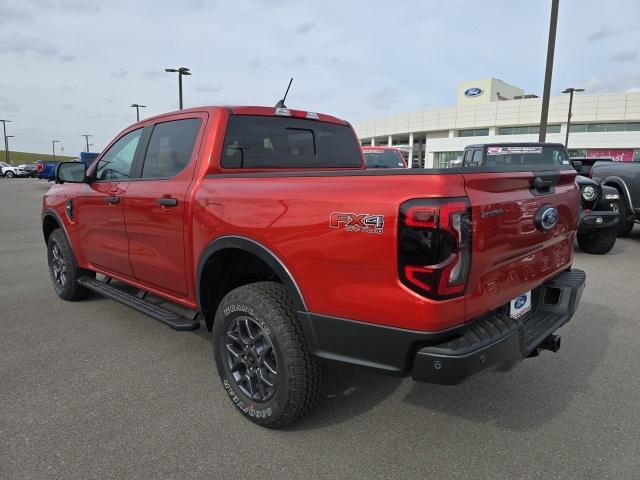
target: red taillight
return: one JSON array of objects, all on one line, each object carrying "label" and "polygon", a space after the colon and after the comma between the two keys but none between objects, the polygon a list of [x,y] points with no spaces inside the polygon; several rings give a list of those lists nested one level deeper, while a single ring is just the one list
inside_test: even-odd
[{"label": "red taillight", "polygon": [[399,242],[399,272],[401,281],[409,288],[429,298],[444,299],[464,295],[470,266],[471,226],[471,215],[469,201],[465,198],[453,198],[451,199],[419,199],[406,202],[401,206],[400,213]]},{"label": "red taillight", "polygon": [[409,207],[405,213],[405,225],[412,227],[436,228],[438,223],[438,208],[418,207]]},{"label": "red taillight", "polygon": [[44,165],[42,163],[38,163],[36,167],[38,172],[42,172],[44,169]]}]

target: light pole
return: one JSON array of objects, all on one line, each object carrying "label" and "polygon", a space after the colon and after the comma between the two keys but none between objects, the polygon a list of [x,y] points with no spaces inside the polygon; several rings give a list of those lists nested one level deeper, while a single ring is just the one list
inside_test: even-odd
[{"label": "light pole", "polygon": [[539,142],[545,142],[547,126],[549,102],[552,76],[555,45],[558,14],[559,0],[552,0],[552,5],[549,31],[547,55],[542,106],[539,133]]},{"label": "light pole", "polygon": [[5,159],[6,163],[9,163],[8,147],[6,131],[6,123],[11,123],[11,120],[1,119],[0,120],[3,124],[3,134],[5,150]]},{"label": "light pole", "polygon": [[89,137],[92,137],[92,134],[81,134],[81,136],[85,137],[86,143],[86,151],[89,152]]},{"label": "light pole", "polygon": [[146,108],[146,106],[144,105],[134,103],[134,104],[131,105],[131,107],[136,108],[136,117],[138,123],[140,121],[139,110],[141,108]]},{"label": "light pole", "polygon": [[565,148],[568,149],[568,143],[570,127],[571,120],[572,114],[572,104],[574,92],[582,92],[586,89],[580,88],[569,87],[562,91],[563,94],[569,93],[570,95],[567,122],[565,144]]},{"label": "light pole", "polygon": [[165,72],[172,73],[178,73],[179,85],[179,109],[182,110],[183,108],[182,82],[182,75],[191,75],[189,68],[185,67],[179,67],[178,69],[170,68],[165,68]]},{"label": "light pole", "polygon": [[5,135],[5,143],[7,155],[6,157],[7,159],[7,163],[10,163],[9,147],[9,143],[8,139],[10,138],[14,138],[14,136],[12,135]]},{"label": "light pole", "polygon": [[55,144],[61,142],[58,140],[52,140],[52,144],[53,160],[54,161],[56,160],[55,153]]}]

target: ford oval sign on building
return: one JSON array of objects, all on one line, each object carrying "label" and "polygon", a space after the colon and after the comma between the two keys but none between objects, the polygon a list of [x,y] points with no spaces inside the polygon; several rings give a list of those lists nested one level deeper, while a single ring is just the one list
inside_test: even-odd
[{"label": "ford oval sign on building", "polygon": [[464,91],[464,95],[468,97],[476,97],[482,95],[485,91],[481,88],[477,87],[474,87],[467,89]]}]

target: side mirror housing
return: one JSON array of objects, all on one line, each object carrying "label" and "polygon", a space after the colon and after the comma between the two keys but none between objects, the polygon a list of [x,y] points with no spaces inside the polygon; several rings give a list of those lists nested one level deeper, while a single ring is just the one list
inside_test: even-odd
[{"label": "side mirror housing", "polygon": [[86,183],[86,174],[87,166],[81,162],[61,162],[56,166],[55,183],[60,184],[67,182],[70,183]]},{"label": "side mirror housing", "polygon": [[581,171],[582,163],[581,161],[577,160],[573,160],[571,163],[574,169],[579,172]]}]

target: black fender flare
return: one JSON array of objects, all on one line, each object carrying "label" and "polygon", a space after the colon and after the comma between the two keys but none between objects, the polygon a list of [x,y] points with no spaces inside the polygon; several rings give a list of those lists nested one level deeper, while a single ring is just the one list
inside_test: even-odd
[{"label": "black fender flare", "polygon": [[276,274],[287,290],[297,312],[298,311],[307,311],[307,307],[301,292],[291,273],[279,257],[265,246],[249,238],[235,235],[220,237],[208,244],[201,253],[196,272],[196,297],[198,306],[200,310],[202,309],[201,288],[201,280],[204,267],[209,258],[217,252],[227,249],[233,249],[242,250],[252,254],[264,261]]},{"label": "black fender flare", "polygon": [[613,186],[621,191],[623,197],[626,204],[630,212],[634,211],[629,190],[626,184],[622,178],[617,176],[611,176],[604,178],[601,182],[602,184],[608,186]]},{"label": "black fender flare", "polygon": [[[71,241],[65,225],[64,223],[56,211],[50,208],[43,209],[41,216],[41,224],[44,228],[44,221],[46,217],[52,217],[56,222],[63,230],[69,242]],[[46,236],[45,239],[46,242]],[[43,233],[44,235],[44,230]]]}]

